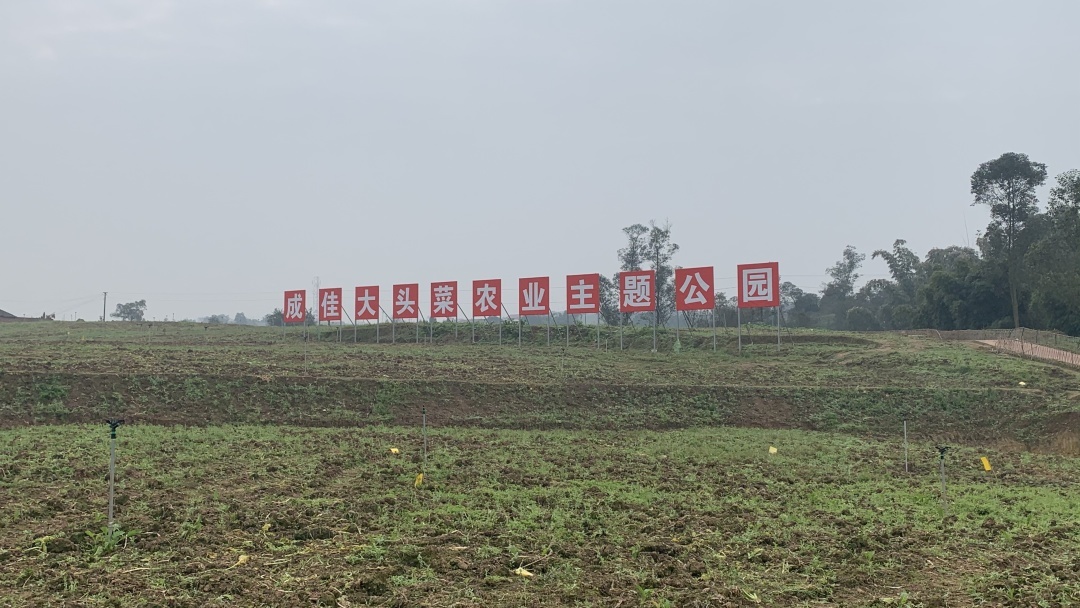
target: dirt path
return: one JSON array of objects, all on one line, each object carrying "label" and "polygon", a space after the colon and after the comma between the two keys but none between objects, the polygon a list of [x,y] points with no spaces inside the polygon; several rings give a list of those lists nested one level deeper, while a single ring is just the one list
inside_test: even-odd
[{"label": "dirt path", "polygon": [[1059,362],[1080,367],[1080,354],[1072,352],[1015,340],[981,340],[977,343],[988,345],[997,349],[1040,359]]}]

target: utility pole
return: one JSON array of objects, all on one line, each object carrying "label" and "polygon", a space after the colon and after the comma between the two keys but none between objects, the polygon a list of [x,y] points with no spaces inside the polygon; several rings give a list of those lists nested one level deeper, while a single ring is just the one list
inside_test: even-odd
[{"label": "utility pole", "polygon": [[103,292],[103,307],[102,322],[106,321],[107,299],[107,292]]}]

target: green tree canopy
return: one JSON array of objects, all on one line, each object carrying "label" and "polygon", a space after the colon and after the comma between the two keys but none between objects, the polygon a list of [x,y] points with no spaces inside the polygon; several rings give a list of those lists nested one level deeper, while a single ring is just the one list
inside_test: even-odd
[{"label": "green tree canopy", "polygon": [[110,316],[125,321],[133,321],[140,322],[144,320],[144,315],[147,305],[145,300],[138,301],[129,303],[117,304],[115,312],[111,313]]},{"label": "green tree canopy", "polygon": [[1023,277],[1023,257],[1030,239],[1025,239],[1024,231],[1032,217],[1038,213],[1035,189],[1045,183],[1047,175],[1045,164],[1032,161],[1024,154],[1009,152],[996,159],[982,163],[971,176],[971,192],[974,197],[973,205],[981,204],[990,207],[991,221],[983,240],[983,244],[989,257],[998,261],[1005,266],[1014,327],[1020,327],[1020,313],[1019,294]]}]

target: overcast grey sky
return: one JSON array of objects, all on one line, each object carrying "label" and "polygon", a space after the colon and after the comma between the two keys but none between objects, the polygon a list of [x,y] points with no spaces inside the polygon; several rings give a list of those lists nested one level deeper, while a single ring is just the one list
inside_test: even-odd
[{"label": "overcast grey sky", "polygon": [[[920,256],[931,247],[973,243],[989,214],[970,205],[969,178],[978,164],[1014,150],[1047,164],[1051,176],[1080,166],[1080,1],[700,1],[426,1],[6,0],[0,6],[0,308],[19,314],[99,317],[101,291],[110,291],[110,304],[146,298],[149,317],[195,317],[219,313],[261,316],[280,304],[285,289],[355,285],[418,282],[551,275],[554,307],[562,308],[564,274],[614,271],[625,224],[669,219],[680,248],[676,264],[717,266],[718,286],[733,294],[736,263],[778,260],[783,279],[815,291],[847,243],[868,254],[904,237]],[[863,278],[884,275],[885,265],[868,259]]]}]

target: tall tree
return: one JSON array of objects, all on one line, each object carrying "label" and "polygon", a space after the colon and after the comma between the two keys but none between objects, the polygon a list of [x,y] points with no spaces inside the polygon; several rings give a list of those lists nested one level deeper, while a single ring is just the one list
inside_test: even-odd
[{"label": "tall tree", "polygon": [[[647,261],[648,228],[641,224],[633,224],[622,229],[627,238],[627,246],[616,251],[620,272],[641,270]],[[619,311],[618,291],[619,279],[619,273],[615,273],[611,278],[601,276],[601,315],[609,325],[625,324],[629,322],[631,315]]]},{"label": "tall tree", "polygon": [[1056,177],[1057,185],[1051,189],[1048,204],[1049,208],[1042,237],[1028,250],[1025,260],[1033,277],[1030,307],[1037,327],[1056,329],[1075,334],[1080,333],[1080,171],[1072,170]]},{"label": "tall tree", "polygon": [[1032,161],[1024,154],[1009,152],[996,159],[982,163],[971,177],[971,192],[974,196],[973,205],[982,204],[990,207],[991,221],[984,238],[990,252],[1000,256],[1005,265],[1014,327],[1020,327],[1019,291],[1023,277],[1023,257],[1025,252],[1024,231],[1029,221],[1038,211],[1035,189],[1045,183],[1047,173],[1045,164]]},{"label": "tall tree", "polygon": [[[262,319],[265,324],[271,326],[283,326],[283,311],[279,308],[275,308],[272,312],[265,315]],[[318,325],[312,308],[308,308],[305,315],[307,325]]]},{"label": "tall tree", "polygon": [[[627,239],[627,245],[616,252],[620,267],[620,272],[641,270],[647,267],[655,271],[656,275],[655,295],[657,299],[657,322],[662,326],[674,311],[674,295],[672,258],[679,248],[677,244],[671,242],[671,228],[669,222],[660,227],[654,221],[650,221],[649,227],[642,224],[633,224],[622,229]],[[618,293],[619,272],[610,278],[601,276],[601,315],[608,324],[628,323],[632,314],[619,313]]]},{"label": "tall tree", "polygon": [[614,274],[614,280],[610,277],[601,274],[600,279],[600,314],[605,324],[612,325],[618,325],[622,314],[618,310],[617,287],[618,274]]},{"label": "tall tree", "polygon": [[820,307],[823,313],[833,315],[833,327],[842,329],[845,325],[846,311],[853,305],[854,287],[859,277],[858,270],[865,259],[865,254],[858,253],[855,247],[849,245],[844,248],[841,259],[835,264],[827,269],[827,273],[833,279],[824,285],[820,302]]},{"label": "tall tree", "polygon": [[889,268],[892,281],[880,279],[870,280],[856,295],[861,304],[873,312],[881,326],[886,329],[907,329],[912,328],[915,320],[915,298],[920,258],[906,246],[906,241],[898,238],[893,244],[892,250],[875,250],[871,257],[884,259]]},{"label": "tall tree", "polygon": [[627,246],[618,250],[617,254],[620,264],[620,271],[640,271],[648,260],[649,228],[641,224],[634,224],[622,229],[628,240]]},{"label": "tall tree", "polygon": [[1051,213],[1056,214],[1070,211],[1080,213],[1080,170],[1074,169],[1061,174],[1056,177],[1057,185],[1051,189],[1048,202]]},{"label": "tall tree", "polygon": [[893,245],[892,251],[877,250],[872,253],[872,259],[881,258],[887,263],[893,280],[902,293],[912,299],[914,298],[916,271],[920,263],[919,257],[906,246],[906,241],[902,239],[896,239]]},{"label": "tall tree", "polygon": [[110,314],[111,317],[120,319],[124,321],[135,321],[140,322],[144,320],[144,315],[147,305],[145,300],[138,301],[129,303],[117,304],[115,312]]},{"label": "tall tree", "polygon": [[658,226],[654,221],[650,221],[646,251],[651,269],[655,272],[656,290],[655,296],[657,304],[655,312],[657,325],[664,325],[674,312],[675,296],[673,280],[674,270],[672,263],[673,256],[679,251],[679,245],[671,241],[671,225],[668,221],[662,226]]}]

